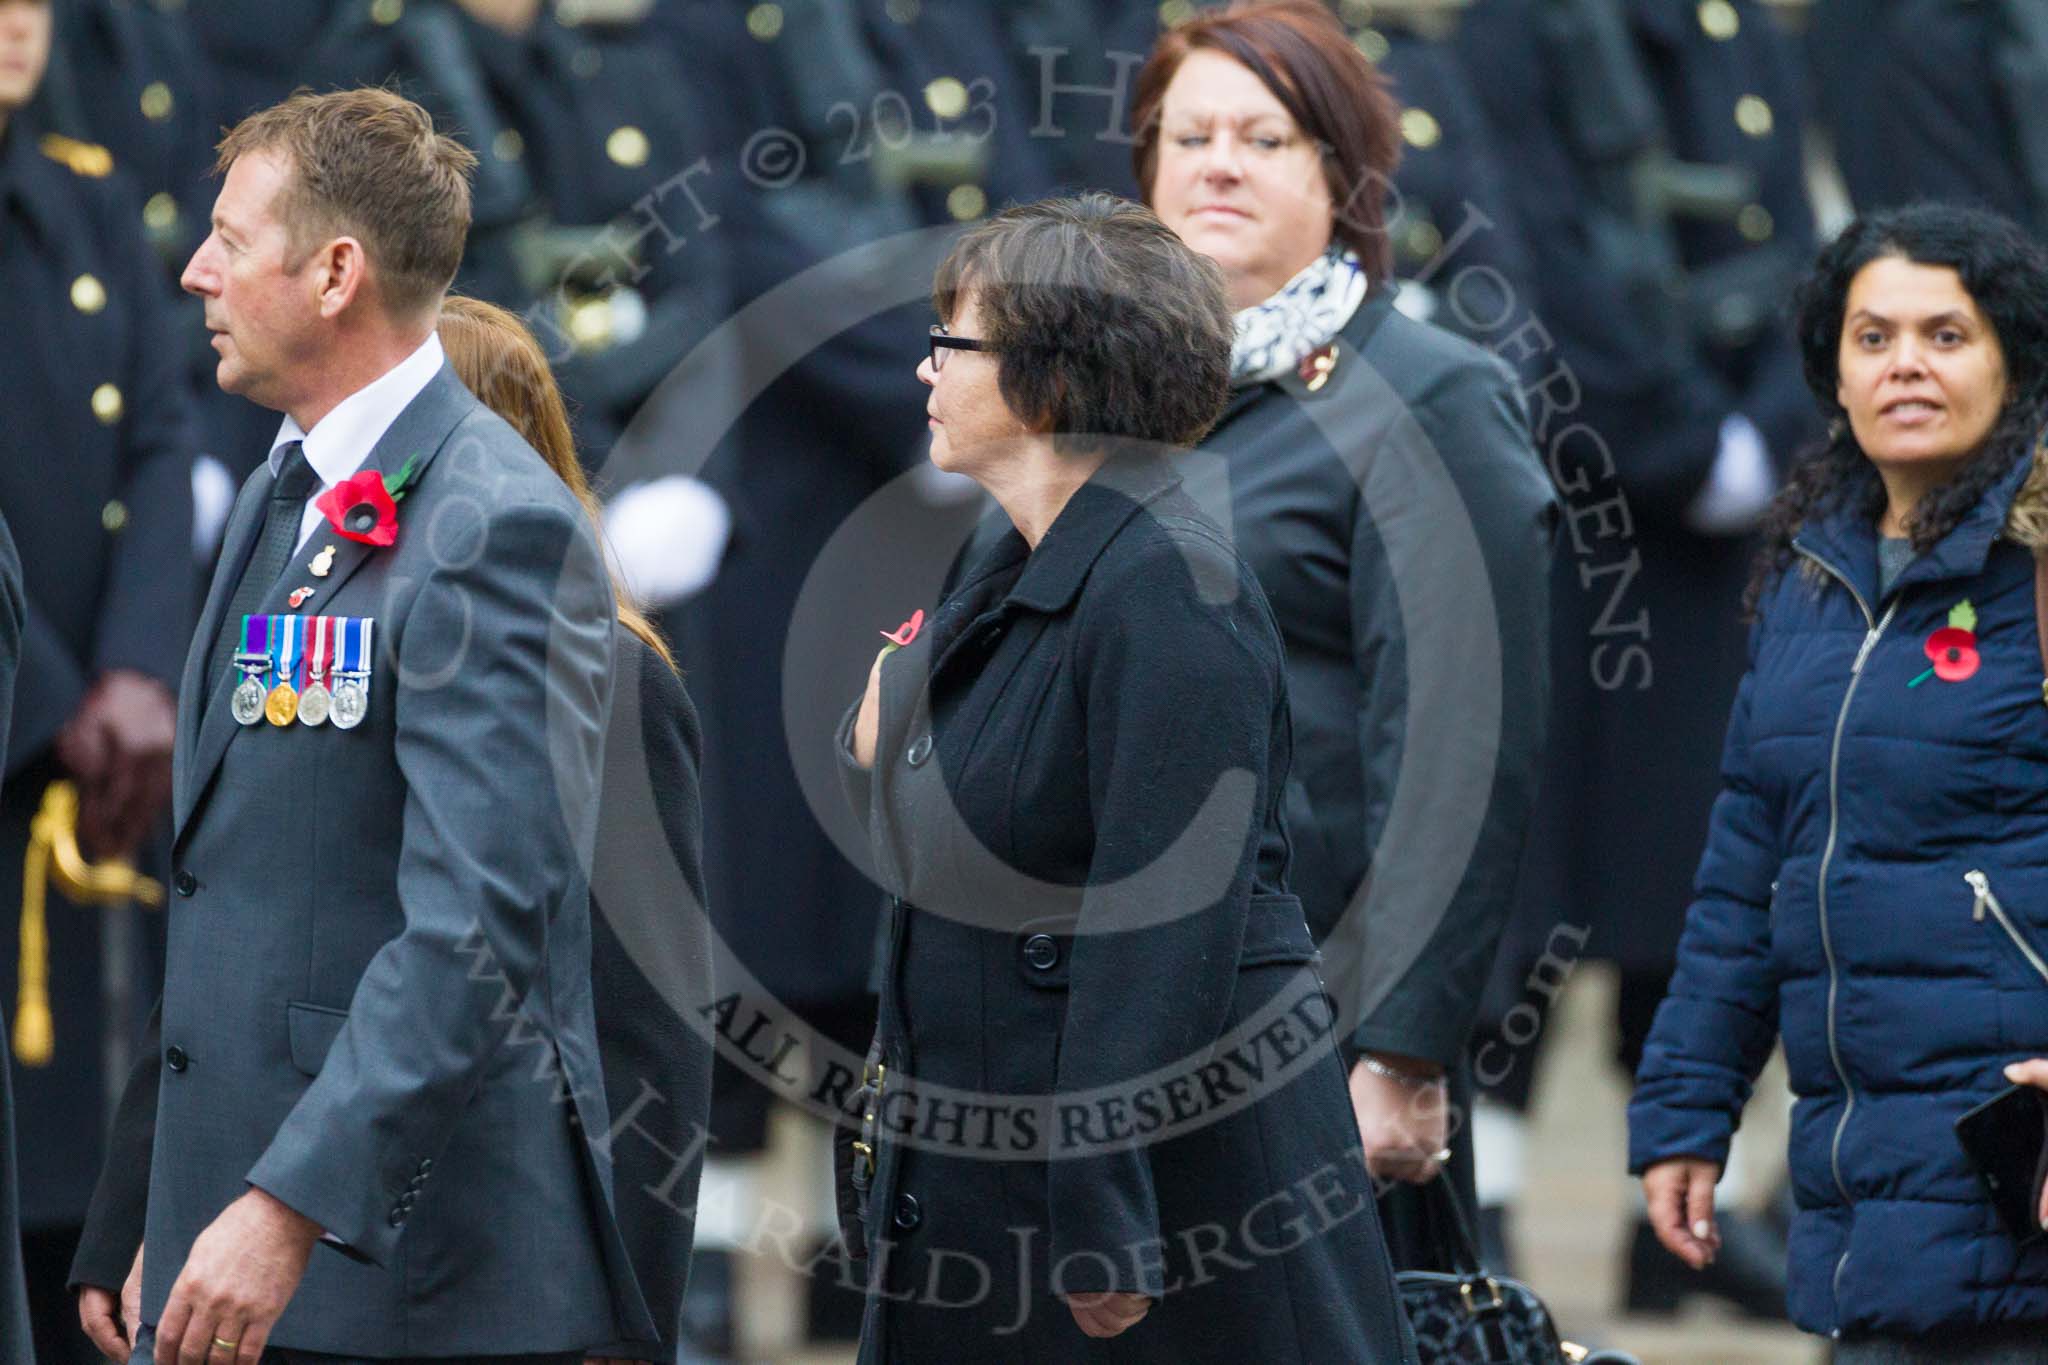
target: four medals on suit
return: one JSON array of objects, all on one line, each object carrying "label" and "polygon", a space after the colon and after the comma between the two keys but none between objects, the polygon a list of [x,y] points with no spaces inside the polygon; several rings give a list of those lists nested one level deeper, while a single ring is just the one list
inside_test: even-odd
[{"label": "four medals on suit", "polygon": [[265,721],[280,729],[296,723],[315,728],[331,722],[337,729],[354,729],[366,717],[368,708],[374,623],[370,618],[281,615],[252,615],[243,617],[241,645],[233,660],[240,677],[232,693],[231,712],[238,723],[250,727]]}]

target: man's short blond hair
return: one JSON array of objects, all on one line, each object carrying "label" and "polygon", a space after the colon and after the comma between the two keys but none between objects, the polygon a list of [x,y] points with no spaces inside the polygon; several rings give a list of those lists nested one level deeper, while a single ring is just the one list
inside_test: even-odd
[{"label": "man's short blond hair", "polygon": [[471,180],[477,157],[450,137],[436,132],[427,110],[389,89],[364,88],[326,94],[300,90],[283,102],[245,117],[219,144],[216,171],[223,176],[238,158],[253,153],[277,154],[286,164],[289,178],[274,207],[289,234],[291,256],[297,261],[333,237],[352,236],[361,242],[374,269],[384,307],[394,317],[413,317],[428,310],[445,294],[459,267],[471,218]]}]

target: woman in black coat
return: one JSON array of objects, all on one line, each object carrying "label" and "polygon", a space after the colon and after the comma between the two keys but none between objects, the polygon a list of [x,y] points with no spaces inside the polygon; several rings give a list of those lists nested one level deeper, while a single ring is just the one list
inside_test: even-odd
[{"label": "woman in black coat", "polygon": [[[1224,520],[1273,604],[1286,649],[1297,760],[1283,800],[1295,846],[1293,884],[1332,966],[1355,1113],[1373,1173],[1391,1181],[1426,1183],[1446,1167],[1472,1207],[1472,1153],[1453,1127],[1471,1092],[1460,1061],[1509,909],[1534,801],[1548,690],[1548,576],[1556,506],[1510,373],[1480,348],[1396,310],[1383,198],[1400,146],[1398,111],[1382,80],[1321,3],[1235,7],[1164,35],[1139,77],[1134,108],[1138,181],[1166,224],[1221,266],[1237,314],[1231,397],[1189,485]],[[1395,1187],[1381,1208],[1397,1266],[1443,1269],[1428,1205]]]},{"label": "woman in black coat", "polygon": [[1015,208],[966,235],[939,271],[931,361],[932,461],[989,489],[1013,528],[972,559],[943,603],[899,633],[841,728],[842,770],[892,902],[880,1018],[861,1133],[847,1163],[869,1273],[863,1361],[1403,1361],[1412,1359],[1329,1032],[1331,1018],[1300,902],[1285,889],[1290,844],[1279,810],[1291,753],[1281,641],[1258,582],[1184,491],[1168,449],[1200,437],[1223,400],[1230,324],[1216,273],[1143,208],[1102,195]]}]

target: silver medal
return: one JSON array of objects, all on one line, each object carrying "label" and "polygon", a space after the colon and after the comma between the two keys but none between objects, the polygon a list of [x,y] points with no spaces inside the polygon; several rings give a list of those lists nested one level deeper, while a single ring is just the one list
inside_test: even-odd
[{"label": "silver medal", "polygon": [[338,682],[333,692],[329,717],[337,728],[345,730],[355,728],[365,718],[367,711],[367,688],[362,680],[355,678],[344,678]]},{"label": "silver medal", "polygon": [[333,706],[334,699],[328,688],[319,681],[314,681],[300,694],[297,711],[297,719],[303,724],[310,726],[320,726],[328,720]]},{"label": "silver medal", "polygon": [[254,675],[245,675],[232,694],[231,709],[234,719],[243,726],[255,725],[264,718],[267,691]]}]

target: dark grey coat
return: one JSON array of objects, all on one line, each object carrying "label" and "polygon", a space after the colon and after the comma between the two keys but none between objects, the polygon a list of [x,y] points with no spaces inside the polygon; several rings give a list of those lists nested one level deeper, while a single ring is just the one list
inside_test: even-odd
[{"label": "dark grey coat", "polygon": [[[1532,444],[1521,401],[1506,367],[1471,343],[1399,313],[1390,288],[1372,293],[1333,343],[1328,376],[1312,390],[1299,374],[1241,388],[1194,461],[1191,489],[1227,525],[1272,602],[1285,641],[1296,755],[1284,802],[1296,849],[1291,875],[1343,1006],[1347,1046],[1428,1059],[1447,1068],[1458,1113],[1471,1103],[1462,1056],[1510,910],[1536,799],[1549,695],[1550,570],[1557,498]],[[1447,1269],[1427,1201],[1398,1186],[1379,1209],[1398,1268]],[[1476,1204],[1470,1141],[1453,1132],[1450,1172],[1468,1208]]]},{"label": "dark grey coat", "polygon": [[[31,1365],[33,1354],[19,1234],[11,1093],[4,1068],[0,1068],[0,1365]],[[21,654],[21,633],[24,614],[21,566],[5,517],[0,517],[0,764],[4,761],[8,737],[7,717]],[[0,1037],[5,1037],[5,1010],[0,1008]]]},{"label": "dark grey coat", "polygon": [[[1363,990],[1348,1020],[1355,1046],[1457,1063],[1510,905],[1535,796],[1548,699],[1549,569],[1557,506],[1509,371],[1475,345],[1397,312],[1387,289],[1373,292],[1336,339],[1328,378],[1312,391],[1297,374],[1240,389],[1200,452],[1223,457],[1189,481],[1199,502],[1227,514],[1235,543],[1270,598],[1285,642],[1296,754],[1285,802],[1296,845],[1291,881],[1327,954],[1333,933],[1353,959],[1372,943],[1371,964],[1344,963]],[[1417,851],[1440,852],[1409,824],[1423,810],[1437,829],[1461,825],[1463,860],[1416,868]],[[1421,936],[1387,954],[1384,937],[1395,930]],[[1404,902],[1427,895],[1434,914],[1413,914]],[[1445,706],[1440,694],[1456,685],[1469,705]],[[1360,896],[1358,924],[1341,923]]]},{"label": "dark grey coat", "polygon": [[[1163,461],[1141,456],[1111,464],[1069,502],[1034,552],[1012,531],[974,564],[913,644],[883,665],[878,759],[872,772],[843,764],[892,905],[877,1049],[886,1069],[872,1127],[879,1158],[865,1203],[870,1284],[863,1361],[1404,1361],[1411,1357],[1330,1032],[1331,1022],[1300,902],[1286,890],[1288,843],[1280,809],[1291,749],[1280,638],[1260,587]],[[1110,1342],[1085,1338],[1058,1292],[1135,1291],[1159,1298],[1147,1320]]]},{"label": "dark grey coat", "polygon": [[700,775],[702,742],[698,717],[682,678],[636,636],[616,630],[616,684],[607,736],[592,895],[592,981],[598,1044],[613,1127],[610,1141],[617,1222],[659,1337],[622,1341],[590,1354],[672,1361],[678,1352],[711,1094],[712,1043],[698,1013],[711,999],[711,953],[703,859]]}]

